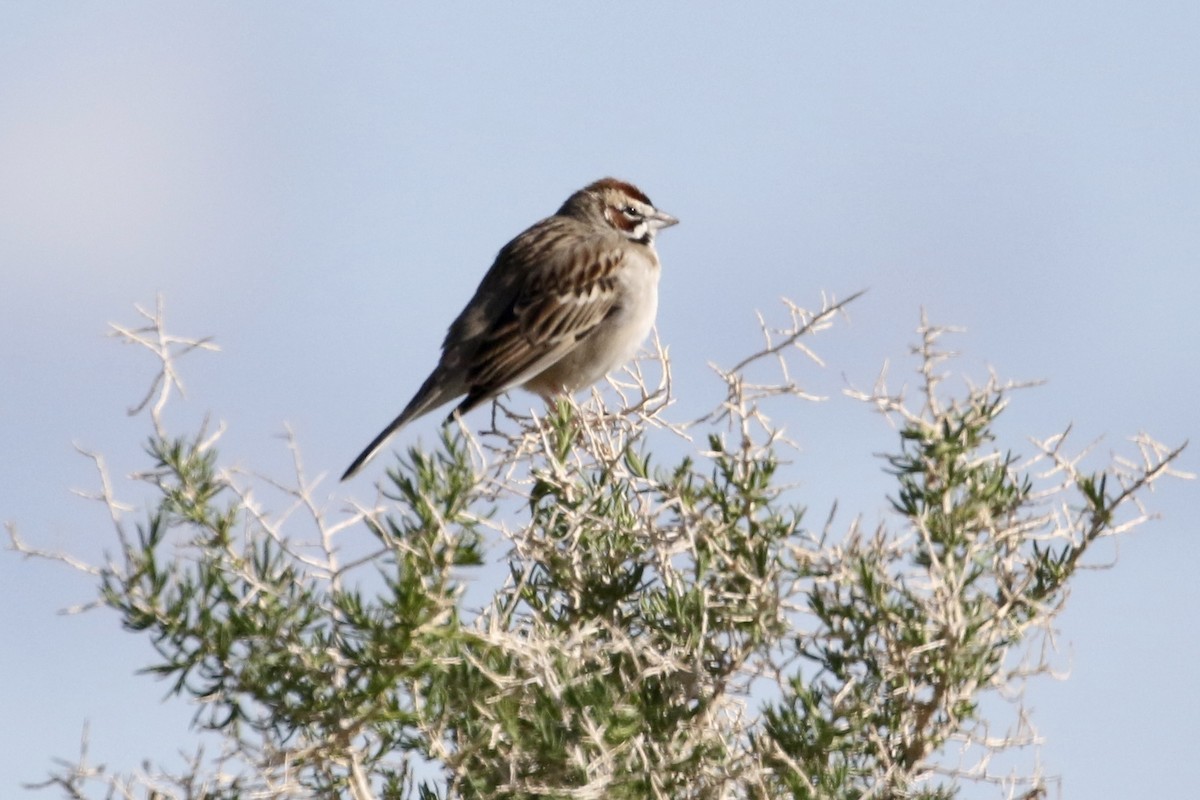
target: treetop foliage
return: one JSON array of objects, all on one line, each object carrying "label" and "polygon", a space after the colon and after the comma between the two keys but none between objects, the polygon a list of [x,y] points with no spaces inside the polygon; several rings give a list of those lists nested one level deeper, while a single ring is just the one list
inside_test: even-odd
[{"label": "treetop foliage", "polygon": [[[9,528],[17,550],[67,562],[96,576],[100,604],[153,644],[158,658],[145,669],[194,705],[203,748],[185,765],[122,775],[88,764],[86,751],[38,785],[69,797],[265,798],[344,796],[356,798],[949,798],[967,781],[994,785],[997,797],[1039,797],[1048,778],[1029,766],[993,767],[1036,740],[1018,693],[1027,677],[1049,670],[1047,636],[1090,549],[1099,539],[1130,531],[1150,518],[1140,500],[1152,483],[1169,473],[1180,452],[1140,435],[1133,440],[1134,456],[1088,472],[1068,446],[1069,431],[1032,443],[1029,459],[996,444],[995,425],[1017,387],[994,377],[955,393],[946,382],[945,329],[922,320],[914,352],[919,380],[912,397],[884,386],[846,393],[886,414],[899,435],[882,465],[893,480],[889,515],[868,529],[860,516],[838,530],[832,511],[813,523],[800,487],[784,486],[779,472],[790,452],[777,419],[807,398],[793,362],[851,301],[827,301],[814,313],[789,303],[787,324],[765,329],[762,349],[720,375],[725,391],[709,415],[687,424],[671,419],[669,363],[661,348],[613,386],[621,408],[613,410],[598,391],[584,403],[564,398],[540,415],[522,416],[498,404],[487,431],[450,426],[430,451],[413,447],[389,470],[376,504],[347,506],[305,473],[296,443],[294,479],[264,484],[223,465],[218,434],[171,432],[163,413],[178,382],[177,357],[211,343],[167,335],[159,306],[139,329],[116,328],[118,335],[155,353],[161,372],[142,405],[151,423],[146,469],[132,479],[152,487],[152,501],[132,512],[119,502],[102,459],[93,455],[115,534],[114,556],[96,567],[30,547]],[[266,487],[285,500],[286,511],[271,511],[257,496]],[[751,383],[750,370],[776,379]]]}]

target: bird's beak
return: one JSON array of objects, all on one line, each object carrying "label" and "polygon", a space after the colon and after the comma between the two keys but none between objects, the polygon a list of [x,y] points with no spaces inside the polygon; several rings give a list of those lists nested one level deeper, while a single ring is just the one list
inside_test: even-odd
[{"label": "bird's beak", "polygon": [[656,211],[649,219],[654,229],[658,230],[678,224],[678,219],[664,212]]}]

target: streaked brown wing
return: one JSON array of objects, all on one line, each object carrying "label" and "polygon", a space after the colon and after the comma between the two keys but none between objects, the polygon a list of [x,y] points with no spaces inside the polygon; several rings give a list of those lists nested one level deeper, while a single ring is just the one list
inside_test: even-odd
[{"label": "streaked brown wing", "polygon": [[562,259],[540,265],[542,269],[532,270],[511,308],[490,331],[473,357],[468,400],[481,400],[524,382],[562,358],[612,310],[617,298],[616,274],[622,259],[620,252],[596,242],[585,242],[572,251],[565,252]]}]

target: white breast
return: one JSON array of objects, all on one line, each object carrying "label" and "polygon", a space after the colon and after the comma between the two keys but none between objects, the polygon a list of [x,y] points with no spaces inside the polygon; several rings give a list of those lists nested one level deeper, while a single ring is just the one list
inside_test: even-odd
[{"label": "white breast", "polygon": [[573,391],[590,386],[632,359],[648,335],[656,317],[660,268],[657,258],[651,252],[645,255],[639,253],[627,260],[617,277],[620,288],[620,296],[616,312],[612,313],[586,338],[559,361],[525,384],[528,389],[543,394],[566,390]]}]

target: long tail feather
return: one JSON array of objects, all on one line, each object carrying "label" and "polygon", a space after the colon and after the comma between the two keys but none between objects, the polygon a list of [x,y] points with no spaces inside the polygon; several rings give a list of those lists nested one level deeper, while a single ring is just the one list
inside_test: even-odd
[{"label": "long tail feather", "polygon": [[442,385],[444,378],[436,369],[429,377],[403,411],[364,449],[347,469],[340,480],[344,481],[352,477],[364,467],[383,447],[391,436],[409,422],[429,412],[463,392],[455,387],[449,387]]}]

